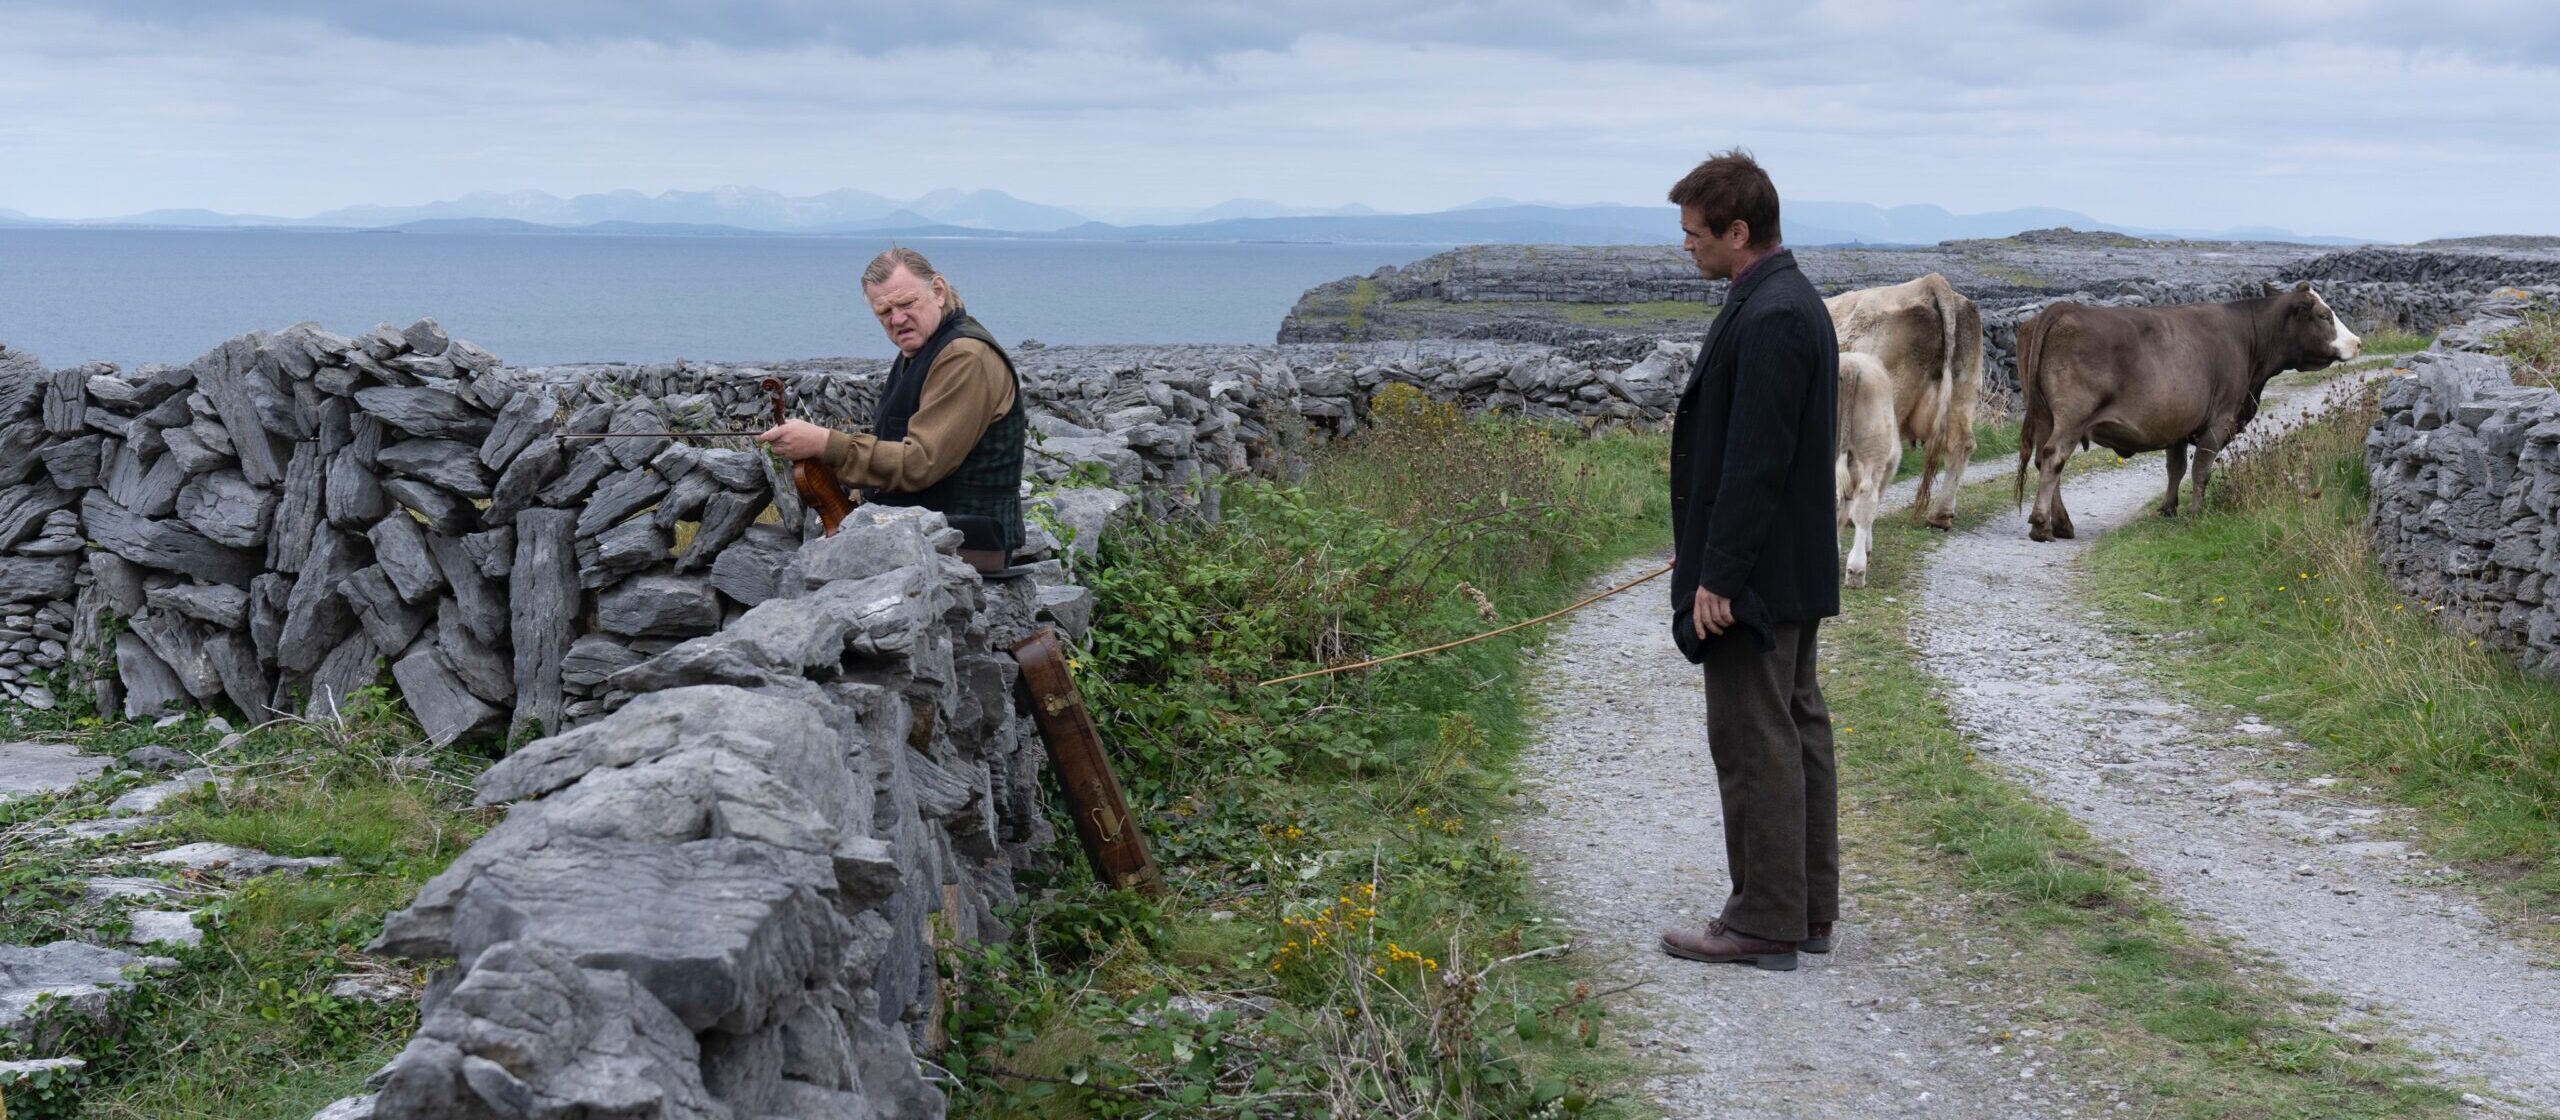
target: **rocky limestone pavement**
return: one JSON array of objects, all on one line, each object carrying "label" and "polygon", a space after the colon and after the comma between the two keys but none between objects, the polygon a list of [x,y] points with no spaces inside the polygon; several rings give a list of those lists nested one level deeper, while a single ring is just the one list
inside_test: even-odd
[{"label": "rocky limestone pavement", "polygon": [[86,1067],[87,1062],[76,1058],[51,1058],[13,1061],[0,1061],[0,1091],[21,1086],[45,1077],[67,1077],[76,1075]]},{"label": "rocky limestone pavement", "polygon": [[[2312,280],[2354,327],[2433,331],[2459,323],[2501,288],[2560,297],[2560,247],[2498,239],[2342,250],[2285,243],[2148,241],[2117,234],[2044,229],[1997,240],[1968,240],[1913,247],[1799,247],[1793,251],[1808,277],[1826,294],[1903,282],[1936,271],[1984,310],[1987,391],[1995,398],[2015,398],[2014,337],[2018,322],[2059,298],[2111,305],[2217,301],[2256,295],[2261,284]],[[1659,246],[1471,246],[1319,286],[1304,294],[1278,332],[1281,344],[1374,342],[1405,339],[1496,339],[1566,348],[1628,338],[1699,338],[1726,285],[1702,281],[1676,245]],[[1685,323],[1632,313],[1640,306],[1686,303],[1699,308]]]},{"label": "rocky limestone pavement", "polygon": [[[204,936],[191,903],[218,894],[229,882],[265,872],[333,867],[343,862],[333,857],[291,859],[219,844],[191,844],[155,851],[109,850],[90,863],[122,864],[135,871],[157,865],[194,873],[190,878],[141,874],[100,874],[87,879],[73,915],[100,927],[121,916],[128,928],[122,939],[133,951],[86,940],[62,940],[40,945],[0,945],[0,1038],[11,1038],[40,1053],[56,1045],[65,1026],[80,1019],[103,1025],[116,994],[180,966],[178,961],[148,952],[199,945]],[[0,743],[0,801],[34,797],[73,797],[73,812],[106,812],[107,816],[47,825],[53,814],[28,819],[33,831],[9,838],[12,843],[59,844],[101,840],[157,823],[169,798],[200,789],[226,787],[227,777],[200,767],[163,784],[140,786],[108,801],[102,793],[80,795],[81,787],[109,774],[114,760],[56,742]],[[54,1057],[0,1064],[0,1091],[41,1073],[66,1076],[86,1067],[78,1058]],[[193,761],[192,756],[158,746],[130,751],[125,761],[171,765]]]},{"label": "rocky limestone pavement", "polygon": [[77,747],[69,744],[38,742],[0,742],[0,798],[67,790],[104,772],[110,763],[109,759],[80,752]]}]

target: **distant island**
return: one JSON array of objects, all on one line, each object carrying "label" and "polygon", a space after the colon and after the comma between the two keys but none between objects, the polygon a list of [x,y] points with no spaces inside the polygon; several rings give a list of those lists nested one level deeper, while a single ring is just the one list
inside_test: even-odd
[{"label": "distant island", "polygon": [[[1669,205],[1565,204],[1493,198],[1427,213],[1385,213],[1358,204],[1326,209],[1294,208],[1263,200],[1238,199],[1195,210],[1140,210],[1117,213],[1115,223],[992,190],[943,190],[903,201],[852,189],[795,197],[757,188],[735,187],[702,192],[613,192],[562,198],[538,191],[485,192],[414,206],[356,205],[301,218],[232,214],[200,209],[162,210],[108,219],[49,219],[0,208],[0,228],[248,229],[323,232],[380,231],[425,235],[768,237],[772,236],[856,236],[910,240],[961,238],[1072,241],[1376,244],[1516,244],[1661,245],[1678,241],[1677,214]],[[2304,234],[2273,227],[2166,230],[2117,225],[2076,211],[2041,206],[1963,215],[1932,205],[1881,207],[1862,202],[1789,202],[1784,216],[1788,241],[1803,246],[1926,246],[1945,241],[2007,237],[2027,230],[2065,226],[2156,239],[2274,242],[2337,246],[2372,243],[2367,238]]]}]

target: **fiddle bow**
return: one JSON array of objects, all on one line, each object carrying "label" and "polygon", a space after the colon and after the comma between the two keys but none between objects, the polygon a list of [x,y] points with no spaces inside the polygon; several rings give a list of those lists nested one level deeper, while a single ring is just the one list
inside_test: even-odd
[{"label": "fiddle bow", "polygon": [[[795,460],[792,473],[795,488],[803,503],[818,514],[824,535],[832,536],[857,503],[838,479],[818,458]],[[774,422],[778,425],[787,420],[786,387],[780,379],[768,377],[760,383],[772,395]]]}]

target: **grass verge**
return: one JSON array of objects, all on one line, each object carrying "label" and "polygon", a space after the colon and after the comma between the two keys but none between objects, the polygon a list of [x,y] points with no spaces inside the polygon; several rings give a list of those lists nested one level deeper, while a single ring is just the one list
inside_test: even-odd
[{"label": "grass verge", "polygon": [[2432,345],[2435,336],[2431,333],[2420,333],[2404,331],[2393,328],[2382,328],[2363,335],[2363,353],[2367,355],[2402,355],[2422,351]]},{"label": "grass verge", "polygon": [[2512,363],[2513,379],[2517,385],[2560,388],[2560,307],[2545,303],[2526,310],[2519,325],[2500,332],[2491,340]]},{"label": "grass verge", "polygon": [[[2325,1025],[2336,1013],[2272,972],[2245,968],[2227,948],[2193,932],[2152,896],[2145,877],[2056,810],[2035,800],[1974,757],[1908,642],[1914,574],[1939,538],[1895,515],[1879,518],[1870,587],[1844,592],[1844,615],[1826,627],[1827,692],[1840,737],[1844,840],[1892,890],[1865,899],[1866,904],[1898,908],[1942,956],[1964,961],[1957,972],[2009,1004],[2001,1039],[2060,1051],[2116,1093],[2130,1115],[2196,1117],[2397,1117],[2453,1115],[2460,1110],[2455,1094],[2423,1083],[2404,1051]],[[1959,502],[1959,525],[1980,524],[1994,504],[1987,483]]]},{"label": "grass verge", "polygon": [[[1977,416],[1973,432],[1976,443],[1969,460],[1976,468],[2009,464],[2015,460],[2023,426],[2019,420],[2002,416]],[[1899,481],[1916,476],[1923,466],[1925,449],[1917,445],[1907,445],[1893,481]]]},{"label": "grass verge", "polygon": [[[84,902],[84,880],[99,874],[159,878],[176,899],[149,907],[198,909],[201,945],[167,951],[182,967],[117,997],[106,1027],[64,1015],[35,1033],[47,1040],[40,1055],[26,1037],[0,1048],[2,1057],[79,1056],[88,1067],[31,1098],[12,1089],[10,1116],[204,1120],[305,1116],[333,1100],[362,1091],[362,1080],[400,1049],[416,1026],[415,1002],[405,998],[380,1002],[332,995],[333,984],[352,977],[413,996],[424,976],[361,952],[383,921],[482,831],[487,819],[467,810],[470,776],[483,761],[425,746],[422,735],[384,696],[368,692],[336,720],[281,722],[234,736],[196,716],[168,728],[74,716],[76,699],[47,714],[17,708],[0,715],[0,735],[77,743],[94,752],[120,756],[145,745],[172,747],[223,767],[230,786],[204,786],[162,806],[165,817],[136,832],[71,844],[51,843],[50,826],[106,815],[107,800],[147,779],[119,770],[64,795],[12,801],[4,851],[13,888],[0,898],[0,924],[17,943],[73,938],[116,944],[128,926],[121,907]],[[136,861],[144,853],[195,841],[222,842],[288,856],[336,856],[345,864],[304,874],[284,871],[233,884]]]},{"label": "grass verge", "polygon": [[1529,898],[1525,870],[1484,823],[1511,788],[1510,767],[1526,729],[1518,670],[1530,633],[1365,672],[1264,689],[1258,679],[1434,643],[1562,606],[1593,573],[1661,542],[1668,515],[1661,436],[1583,436],[1513,421],[1472,421],[1393,386],[1375,402],[1372,431],[1323,455],[1303,487],[1230,483],[1218,526],[1144,526],[1105,543],[1095,637],[1079,671],[1168,884],[1159,901],[1096,891],[1070,855],[1053,890],[1015,916],[1021,943],[948,954],[955,1115],[979,1117],[1180,1115],[1186,1117],[1628,1115],[1634,1068],[1606,1031],[1600,997],[1577,974],[1554,924]]},{"label": "grass verge", "polygon": [[2227,469],[2205,516],[2172,521],[2152,518],[2109,535],[2092,553],[2093,575],[2101,600],[2118,615],[2170,640],[2169,676],[2206,698],[2248,707],[2290,727],[2329,762],[2420,808],[2433,851],[2478,871],[2548,929],[2560,911],[2560,687],[2527,677],[2490,647],[2433,624],[2431,604],[2403,597],[2375,567],[2365,526],[2368,492],[2361,442],[2374,416],[2369,402],[2324,420]]}]

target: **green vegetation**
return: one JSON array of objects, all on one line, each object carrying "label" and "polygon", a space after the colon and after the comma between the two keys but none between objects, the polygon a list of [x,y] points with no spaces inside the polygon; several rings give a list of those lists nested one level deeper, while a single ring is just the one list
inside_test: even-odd
[{"label": "green vegetation", "polygon": [[[2228,950],[2190,931],[2150,894],[2145,878],[2061,813],[2032,799],[1976,758],[1954,726],[1909,643],[1914,575],[1929,550],[1945,539],[1901,517],[1879,517],[1870,587],[1844,592],[1844,615],[1825,628],[1826,688],[1840,740],[1844,844],[1851,865],[1879,882],[1860,893],[1869,908],[1922,908],[1905,924],[1944,959],[1978,962],[1959,969],[2009,1005],[2015,1032],[2122,1087],[2132,1115],[2204,1117],[2447,1117],[2460,1111],[2453,1093],[2421,1084],[2406,1054],[2330,1027],[2337,1009],[2315,1005],[2262,970],[2240,971]],[[1960,524],[1979,524],[1995,505],[1986,482],[1958,504]]]},{"label": "green vegetation", "polygon": [[[1702,333],[1718,308],[1716,304],[1695,300],[1672,300],[1611,304],[1552,301],[1458,301],[1424,298],[1392,302],[1396,324],[1389,338],[1416,339],[1452,336],[1450,325],[1478,323],[1491,319],[1561,322],[1639,333],[1651,332]],[[1367,314],[1382,298],[1371,281],[1362,280],[1345,300],[1344,325],[1354,337],[1362,336],[1374,326]]]},{"label": "green vegetation", "polygon": [[[93,751],[120,754],[146,744],[175,747],[232,769],[229,789],[200,789],[164,806],[168,819],[118,837],[69,845],[51,845],[32,827],[10,827],[4,840],[10,887],[0,899],[0,922],[17,942],[120,931],[100,915],[80,913],[81,879],[93,874],[160,875],[202,907],[203,945],[171,952],[185,967],[117,998],[112,1034],[66,1015],[60,1040],[42,1055],[16,1051],[0,1057],[72,1055],[87,1060],[86,1070],[33,1096],[11,1090],[11,1116],[155,1119],[301,1116],[348,1094],[404,1044],[417,1023],[414,1003],[341,999],[327,994],[334,981],[352,975],[415,991],[423,976],[361,952],[383,920],[484,829],[488,818],[468,810],[468,782],[482,761],[431,747],[385,696],[361,693],[339,720],[287,721],[228,738],[198,718],[167,729],[70,715],[79,700],[47,714],[14,708],[0,715],[0,736],[76,742]],[[217,884],[131,860],[142,851],[211,840],[291,856],[337,855],[344,867],[262,876],[217,894]],[[11,801],[12,824],[54,824],[103,815],[107,800],[142,781],[112,776],[61,796]]]},{"label": "green vegetation", "polygon": [[1717,310],[1717,305],[1699,300],[1672,300],[1609,304],[1556,301],[1455,301],[1427,297],[1395,303],[1397,311],[1420,316],[1447,315],[1481,319],[1489,316],[1545,321],[1565,321],[1583,325],[1613,327],[1637,330],[1666,326],[1693,327],[1701,331]]},{"label": "green vegetation", "polygon": [[1505,307],[1529,307],[1561,315],[1566,320],[1577,324],[1637,328],[1677,326],[1693,327],[1701,330],[1717,311],[1717,305],[1701,300],[1663,300],[1617,304],[1560,303],[1506,304]]},{"label": "green vegetation", "polygon": [[1365,315],[1368,309],[1376,303],[1380,294],[1375,281],[1365,277],[1356,281],[1352,290],[1345,298],[1344,320],[1346,328],[1354,334],[1364,331],[1366,327]]},{"label": "green vegetation", "polygon": [[2514,380],[2520,385],[2560,388],[2560,308],[2545,303],[2526,310],[2522,324],[2498,333],[2492,341],[2513,365]]},{"label": "green vegetation", "polygon": [[2363,335],[2363,353],[2367,355],[2400,355],[2422,351],[2432,345],[2434,337],[2433,333],[2415,333],[2389,328],[2382,328]]},{"label": "green vegetation", "polygon": [[1079,671],[1168,882],[1160,902],[1095,891],[1070,855],[1057,893],[1017,914],[1024,942],[948,955],[955,986],[945,1064],[962,1078],[954,1114],[972,1116],[1625,1115],[1636,1076],[1606,1033],[1600,998],[1560,959],[1561,933],[1529,900],[1524,869],[1482,822],[1502,803],[1525,722],[1516,678],[1527,634],[1365,672],[1264,689],[1257,680],[1430,644],[1563,605],[1592,573],[1662,542],[1668,503],[1660,436],[1595,438],[1513,422],[1469,420],[1405,387],[1390,387],[1375,404],[1376,430],[1323,456],[1302,488],[1232,481],[1218,526],[1146,526],[1105,544],[1094,645]]},{"label": "green vegetation", "polygon": [[2269,389],[2286,389],[2307,387],[2324,383],[2346,374],[2376,370],[2401,364],[2393,354],[2366,355],[2354,361],[2315,369],[2284,372],[2268,382]]},{"label": "green vegetation", "polygon": [[[2053,285],[2049,279],[2005,262],[1984,259],[1975,261],[1976,270],[1984,274],[2022,289],[2041,290]],[[2141,244],[2127,239],[2125,247],[2137,247]]]},{"label": "green vegetation", "polygon": [[[2015,418],[1982,416],[1978,413],[1973,430],[1976,445],[1968,460],[1975,465],[2007,465],[2015,462],[2023,424]],[[1925,448],[1907,444],[1893,480],[1898,481],[1916,476],[1924,464]]]},{"label": "green vegetation", "polygon": [[2152,521],[2110,534],[2093,555],[2096,582],[2107,605],[2151,631],[2175,636],[2172,675],[2202,695],[2261,711],[2315,744],[2326,761],[2420,806],[2431,825],[2433,851],[2505,884],[2527,912],[2551,916],[2560,900],[2560,687],[2526,677],[2492,648],[2433,624],[2434,605],[2402,597],[2374,565],[2365,527],[2368,492],[2361,441],[2374,416],[2369,402],[2323,420],[2223,472],[2209,512],[2201,518]]}]

